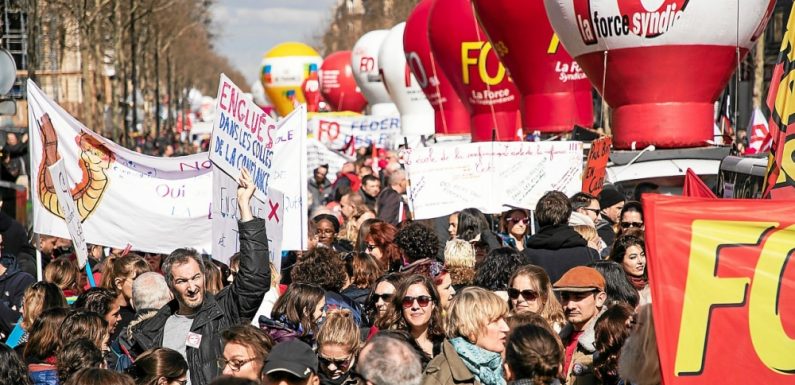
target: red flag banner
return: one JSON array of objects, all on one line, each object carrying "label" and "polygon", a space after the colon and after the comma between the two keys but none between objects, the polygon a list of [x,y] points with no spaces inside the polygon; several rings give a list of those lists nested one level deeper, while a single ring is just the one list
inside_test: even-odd
[{"label": "red flag banner", "polygon": [[712,198],[714,199],[718,197],[714,193],[701,179],[691,168],[688,168],[686,172],[683,188],[682,196],[689,197]]},{"label": "red flag banner", "polygon": [[794,201],[749,200],[720,200],[651,195],[643,200],[646,226],[648,269],[653,301],[653,310],[663,383],[669,385],[719,384],[723,385],[772,384],[795,384],[795,263],[787,263],[795,246],[795,218],[792,214]]},{"label": "red flag banner", "polygon": [[763,196],[775,199],[795,199],[795,161],[793,157],[795,153],[795,102],[795,89],[791,86],[795,78],[795,11],[795,4],[793,4],[787,24],[787,30],[784,34],[781,45],[778,60],[774,68],[767,98],[767,107],[770,112],[769,128],[772,141],[770,152]]},{"label": "red flag banner", "polygon": [[586,170],[583,176],[582,191],[595,196],[598,196],[602,189],[604,184],[607,163],[609,158],[612,141],[611,137],[603,137],[592,142],[587,161]]}]

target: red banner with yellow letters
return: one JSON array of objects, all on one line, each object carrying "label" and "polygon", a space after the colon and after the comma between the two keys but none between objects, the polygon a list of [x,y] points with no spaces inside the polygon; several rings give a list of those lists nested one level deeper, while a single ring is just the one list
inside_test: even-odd
[{"label": "red banner with yellow letters", "polygon": [[648,195],[643,202],[646,224],[648,269],[653,301],[653,312],[664,385],[719,384],[723,385],[772,384],[795,384],[795,262],[790,263],[795,245],[795,201],[749,200],[724,200]]}]

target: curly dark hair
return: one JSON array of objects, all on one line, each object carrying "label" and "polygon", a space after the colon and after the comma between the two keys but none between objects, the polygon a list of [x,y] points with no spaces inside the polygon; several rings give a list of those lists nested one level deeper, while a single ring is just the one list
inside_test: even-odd
[{"label": "curly dark hair", "polygon": [[294,266],[291,272],[291,282],[298,283],[317,284],[325,290],[339,293],[345,284],[346,278],[346,268],[344,262],[337,252],[327,247],[316,247],[301,258]]},{"label": "curly dark hair", "polygon": [[594,354],[594,375],[604,383],[615,383],[619,380],[618,369],[618,361],[621,349],[626,339],[630,333],[630,328],[627,327],[627,321],[634,315],[634,309],[628,305],[623,303],[619,303],[607,309],[597,320],[594,327],[595,333],[595,341],[594,345],[598,354]]},{"label": "curly dark hair", "polygon": [[398,232],[395,238],[395,243],[401,250],[406,263],[411,263],[424,258],[436,258],[439,251],[439,241],[438,237],[434,231],[426,226],[416,222],[412,222],[401,228]]},{"label": "curly dark hair", "polygon": [[488,290],[495,291],[507,290],[510,278],[516,269],[523,264],[521,256],[515,249],[508,247],[503,247],[492,250],[481,262],[475,265],[474,285]]},{"label": "curly dark hair", "polygon": [[97,287],[92,287],[78,296],[78,297],[74,303],[74,309],[82,309],[88,311],[94,312],[103,317],[107,315],[113,308],[117,297],[113,290]]},{"label": "curly dark hair", "polygon": [[102,351],[90,340],[85,338],[81,338],[71,342],[63,347],[56,355],[56,362],[59,380],[61,384],[65,383],[72,375],[81,369],[90,367],[99,368],[104,362]]},{"label": "curly dark hair", "polygon": [[0,383],[7,384],[32,385],[27,368],[21,361],[18,355],[7,345],[3,343],[0,343]]}]

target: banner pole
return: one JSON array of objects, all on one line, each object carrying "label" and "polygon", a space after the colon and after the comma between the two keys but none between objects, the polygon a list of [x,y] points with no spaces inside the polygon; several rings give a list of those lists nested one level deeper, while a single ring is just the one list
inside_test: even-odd
[{"label": "banner pole", "polygon": [[92,269],[90,263],[91,262],[87,259],[86,261],[85,268],[87,275],[87,279],[90,286],[91,288],[96,287],[96,284],[93,276]]}]

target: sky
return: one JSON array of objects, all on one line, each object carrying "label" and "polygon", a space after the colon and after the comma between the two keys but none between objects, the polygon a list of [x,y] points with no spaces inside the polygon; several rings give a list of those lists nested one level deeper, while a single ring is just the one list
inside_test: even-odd
[{"label": "sky", "polygon": [[213,20],[217,35],[215,47],[218,52],[227,57],[236,68],[242,72],[250,84],[257,81],[262,55],[274,46],[282,42],[293,41],[312,43],[313,36],[321,34],[331,16],[331,8],[337,4],[337,0],[217,0],[212,8]]}]

